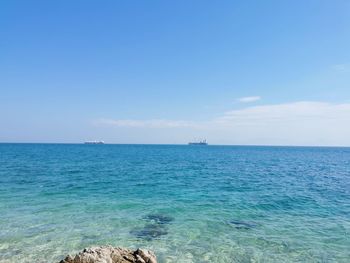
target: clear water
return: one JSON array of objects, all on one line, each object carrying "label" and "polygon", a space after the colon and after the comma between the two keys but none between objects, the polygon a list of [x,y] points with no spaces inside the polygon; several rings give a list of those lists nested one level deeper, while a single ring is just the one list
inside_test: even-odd
[{"label": "clear water", "polygon": [[55,262],[68,253],[74,253],[88,246],[107,244],[134,248],[139,247],[149,248],[156,252],[160,263],[171,262],[350,262],[350,148],[248,147],[208,146],[102,145],[0,144],[0,262]]}]

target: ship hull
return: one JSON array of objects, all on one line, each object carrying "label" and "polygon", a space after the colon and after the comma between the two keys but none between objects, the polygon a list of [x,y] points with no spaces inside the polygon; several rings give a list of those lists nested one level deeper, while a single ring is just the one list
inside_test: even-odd
[{"label": "ship hull", "polygon": [[192,142],[192,143],[187,144],[189,145],[193,145],[200,146],[205,146],[209,144],[200,142],[198,143]]}]

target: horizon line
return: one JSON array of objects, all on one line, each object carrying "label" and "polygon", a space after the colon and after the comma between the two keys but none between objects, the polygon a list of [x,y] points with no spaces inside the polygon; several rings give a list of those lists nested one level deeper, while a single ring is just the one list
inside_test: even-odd
[{"label": "horizon line", "polygon": [[[273,144],[209,144],[205,146],[225,146],[246,147],[306,147],[313,148],[311,147],[318,148],[350,148],[350,144],[349,146],[341,145],[295,145]],[[103,144],[99,144],[100,146],[103,145],[146,145],[153,146],[151,145],[158,146],[172,146],[170,145],[177,146],[188,146],[188,143],[108,143],[104,142]],[[0,144],[60,144],[65,145],[63,144],[76,145],[85,145],[85,143],[83,142],[0,142]]]}]

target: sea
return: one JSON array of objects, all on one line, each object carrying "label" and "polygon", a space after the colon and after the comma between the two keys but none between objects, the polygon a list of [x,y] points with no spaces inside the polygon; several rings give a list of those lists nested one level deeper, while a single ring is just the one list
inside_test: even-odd
[{"label": "sea", "polygon": [[201,263],[208,262],[221,263],[242,262],[350,262],[350,148],[302,147],[222,146],[156,145],[120,145],[48,144],[0,144],[0,263],[16,262],[55,263],[68,254],[74,254],[87,247],[103,245],[150,249],[156,253],[159,263]]}]

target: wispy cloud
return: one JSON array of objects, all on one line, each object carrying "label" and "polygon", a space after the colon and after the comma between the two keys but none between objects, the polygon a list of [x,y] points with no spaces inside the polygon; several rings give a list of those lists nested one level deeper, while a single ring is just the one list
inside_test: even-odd
[{"label": "wispy cloud", "polygon": [[341,64],[333,65],[333,69],[339,72],[346,73],[350,73],[350,63],[343,63],[345,64]]},{"label": "wispy cloud", "polygon": [[261,97],[259,96],[251,96],[247,97],[243,97],[238,99],[239,102],[244,103],[248,103],[257,101],[261,99]]},{"label": "wispy cloud", "polygon": [[214,119],[202,121],[166,120],[162,119],[140,120],[122,120],[102,119],[97,122],[99,126],[136,128],[132,131],[140,131],[146,129],[154,129],[151,136],[165,136],[163,132],[156,130],[168,128],[169,132],[169,138],[174,138],[181,133],[182,138],[186,138],[190,139],[199,134],[203,137],[208,138],[212,143],[235,144],[278,144],[301,145],[350,145],[350,103],[334,104],[325,102],[303,101],[287,103],[245,107],[241,109],[229,111]]},{"label": "wispy cloud", "polygon": [[96,124],[100,124],[110,126],[120,127],[147,128],[176,128],[191,127],[193,128],[198,126],[198,123],[188,121],[176,120],[153,119],[149,120],[144,120],[122,119],[117,120],[111,119],[100,119],[95,122]]},{"label": "wispy cloud", "polygon": [[[278,124],[287,123],[292,123],[304,121],[326,123],[330,121],[340,121],[338,122],[350,121],[350,104],[333,104],[324,102],[303,101],[299,102],[296,102],[281,104],[256,106],[227,112],[221,117],[216,120],[223,123],[229,123],[237,125],[240,124],[254,124],[254,125],[273,122]],[[303,123],[303,127],[309,123]]]},{"label": "wispy cloud", "polygon": [[313,145],[350,145],[350,139],[348,135],[350,132],[350,104],[334,104],[322,102],[305,102],[297,102],[273,105],[266,105],[246,108],[227,112],[221,117],[214,121],[221,131],[220,136],[226,138],[238,138],[238,143],[256,144]]}]

